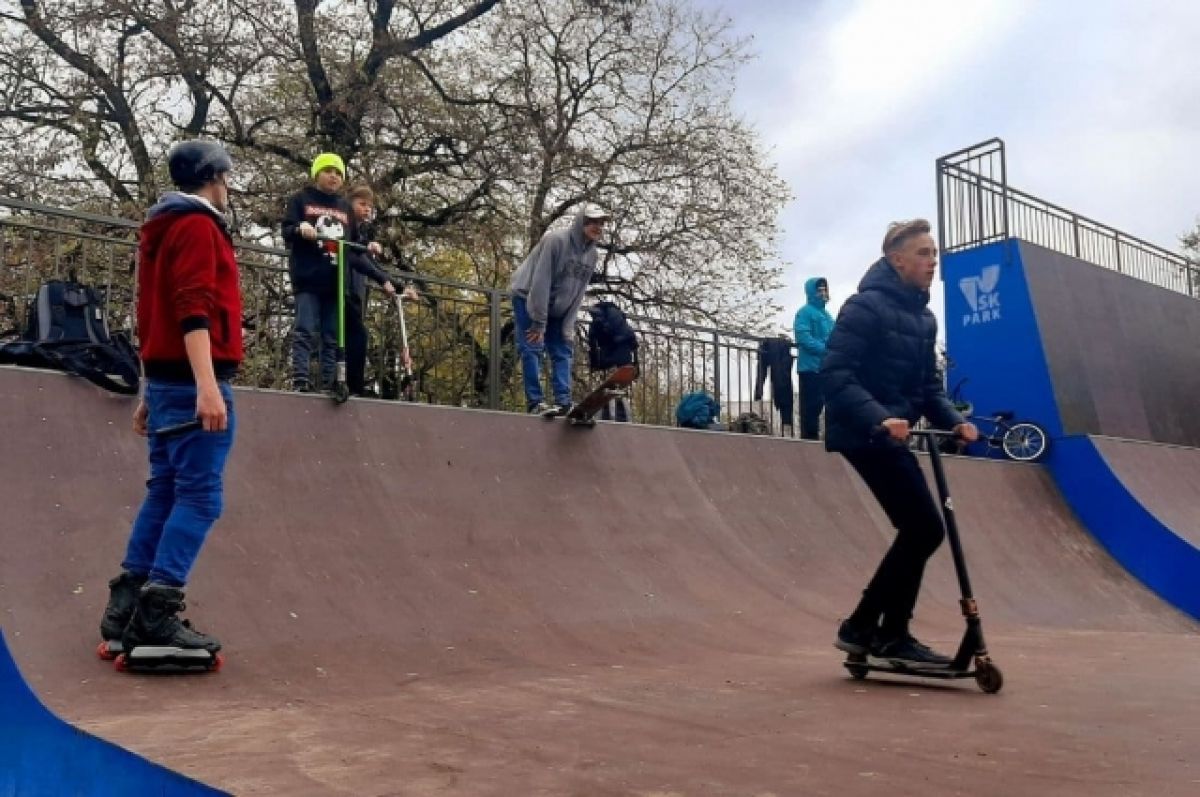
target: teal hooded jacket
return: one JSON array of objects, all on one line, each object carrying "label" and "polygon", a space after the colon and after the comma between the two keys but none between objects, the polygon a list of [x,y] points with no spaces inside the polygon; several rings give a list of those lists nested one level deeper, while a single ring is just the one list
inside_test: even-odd
[{"label": "teal hooded jacket", "polygon": [[824,277],[814,277],[806,281],[805,288],[807,303],[795,314],[794,325],[795,340],[798,350],[797,371],[801,373],[815,373],[820,371],[822,359],[826,348],[826,344],[834,326],[834,319],[825,308],[826,301],[817,295],[818,286],[822,283],[828,284]]}]

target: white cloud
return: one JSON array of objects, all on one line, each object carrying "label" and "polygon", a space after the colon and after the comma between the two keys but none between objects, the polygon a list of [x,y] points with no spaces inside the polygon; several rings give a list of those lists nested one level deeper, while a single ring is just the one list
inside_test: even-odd
[{"label": "white cloud", "polygon": [[[783,213],[783,259],[789,262],[779,324],[788,327],[806,278],[819,273],[830,279],[834,309],[846,298],[874,257],[888,220],[936,213],[934,162],[938,156],[998,135],[1008,146],[1009,181],[1020,189],[1171,249],[1200,212],[1200,56],[1194,37],[1200,28],[1200,2],[1097,0],[958,0],[867,0],[785,4],[763,0],[698,0],[731,16],[740,32],[753,35],[759,58],[744,68],[735,100],[740,111],[756,126],[797,198]],[[933,303],[940,316],[940,290]]]}]

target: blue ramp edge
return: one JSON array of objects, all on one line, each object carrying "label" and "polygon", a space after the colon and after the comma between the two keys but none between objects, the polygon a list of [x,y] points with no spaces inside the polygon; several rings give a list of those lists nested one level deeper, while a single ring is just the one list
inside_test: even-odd
[{"label": "blue ramp edge", "polygon": [[76,728],[57,717],[43,705],[25,682],[11,655],[0,629],[0,797],[109,797],[113,795],[136,795],[181,797],[229,795],[149,761],[131,752]]},{"label": "blue ramp edge", "polygon": [[1113,471],[1091,439],[1086,436],[1073,436],[1058,439],[1047,464],[1064,498],[1085,527],[1125,569],[1168,603],[1200,621],[1200,551],[1161,522],[1134,497]]}]

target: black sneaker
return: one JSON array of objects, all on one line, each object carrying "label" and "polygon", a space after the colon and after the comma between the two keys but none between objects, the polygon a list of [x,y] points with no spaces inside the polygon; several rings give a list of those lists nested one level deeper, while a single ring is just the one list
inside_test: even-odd
[{"label": "black sneaker", "polygon": [[119,640],[133,613],[141,588],[148,578],[144,575],[137,575],[125,571],[109,582],[110,596],[100,626],[101,639],[108,641]]},{"label": "black sneaker", "polygon": [[849,654],[856,655],[867,655],[874,639],[874,629],[860,629],[852,625],[848,619],[840,624],[834,644],[835,647]]},{"label": "black sneaker", "polygon": [[870,651],[871,656],[884,660],[894,666],[917,668],[946,668],[952,664],[952,658],[936,652],[920,642],[910,634],[905,634],[892,640],[880,642],[873,646]]}]

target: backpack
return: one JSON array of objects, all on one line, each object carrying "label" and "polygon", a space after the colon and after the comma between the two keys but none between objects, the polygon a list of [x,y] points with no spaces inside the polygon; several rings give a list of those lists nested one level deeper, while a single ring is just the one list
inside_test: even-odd
[{"label": "backpack", "polygon": [[41,285],[30,307],[23,337],[0,348],[0,363],[5,363],[62,370],[85,378],[96,385],[118,393],[133,395],[137,393],[140,371],[136,350],[124,333],[110,334],[106,323],[102,297],[94,288],[74,281],[52,280]]},{"label": "backpack", "polygon": [[636,334],[625,315],[615,303],[608,301],[601,301],[587,309],[592,318],[588,330],[588,360],[590,370],[603,370],[637,362],[636,354],[639,344]]},{"label": "backpack", "polygon": [[764,418],[753,412],[746,412],[741,414],[730,423],[730,431],[741,433],[760,435],[766,435],[770,434],[769,426]]},{"label": "backpack", "polygon": [[678,426],[685,428],[702,429],[708,429],[720,414],[720,402],[705,392],[699,391],[684,395],[677,406],[676,411],[676,419]]}]

